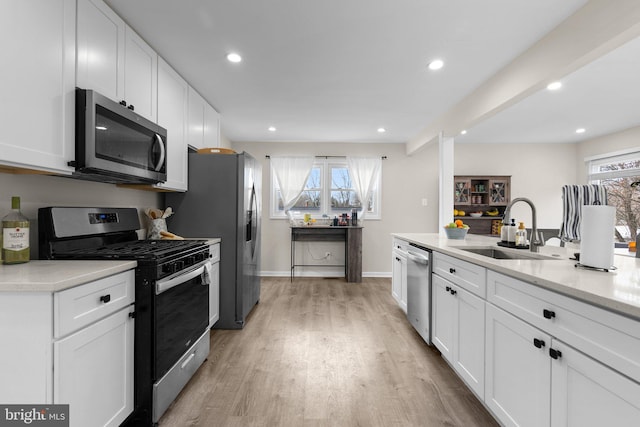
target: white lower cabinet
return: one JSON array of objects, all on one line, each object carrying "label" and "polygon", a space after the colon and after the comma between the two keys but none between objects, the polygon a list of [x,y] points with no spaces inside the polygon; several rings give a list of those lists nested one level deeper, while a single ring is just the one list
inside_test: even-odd
[{"label": "white lower cabinet", "polygon": [[555,340],[552,345],[554,350],[562,354],[556,359],[551,361],[551,427],[598,427],[605,426],[628,427],[640,425],[640,384],[635,382],[567,345]]},{"label": "white lower cabinet", "polygon": [[440,351],[443,357],[449,361],[453,360],[454,330],[454,323],[455,299],[451,296],[447,287],[450,286],[449,282],[435,275],[432,275],[432,342]]},{"label": "white lower cabinet", "polygon": [[406,313],[407,311],[407,259],[406,254],[408,243],[404,241],[394,238],[392,252],[392,295],[401,308]]},{"label": "white lower cabinet", "polygon": [[638,426],[640,418],[640,325],[638,321],[494,271],[486,270],[486,281],[481,267],[434,251],[434,262],[432,278],[432,341],[456,372],[485,404],[503,426],[538,427],[543,426],[562,427]]},{"label": "white lower cabinet", "polygon": [[634,381],[497,307],[487,303],[487,348],[486,353],[487,361],[485,402],[501,423],[507,426],[544,426],[561,427],[636,426],[640,417],[640,384]]},{"label": "white lower cabinet", "polygon": [[392,294],[404,312],[406,313],[407,309],[407,258],[398,254],[394,254],[392,269]]},{"label": "white lower cabinet", "polygon": [[550,346],[550,336],[496,307],[487,303],[486,310],[486,378],[485,403],[502,424],[506,426],[548,426],[550,410],[550,358],[547,353]]},{"label": "white lower cabinet", "polygon": [[12,387],[0,387],[0,401],[6,404],[69,404],[70,427],[101,426],[119,426],[133,410],[134,319],[131,314],[134,310],[134,271],[130,270],[55,293],[35,292],[0,292],[0,324],[8,326],[0,329],[0,342],[13,344],[4,347],[0,355],[0,379]]},{"label": "white lower cabinet", "polygon": [[71,426],[118,426],[133,411],[133,352],[134,322],[129,318],[130,308],[125,308],[61,340],[54,342],[54,404],[69,404]]},{"label": "white lower cabinet", "polygon": [[219,311],[220,291],[220,280],[219,276],[220,260],[220,243],[216,243],[210,246],[210,260],[212,264],[210,276],[209,295],[210,298],[209,303],[209,328],[213,327],[219,319],[220,309]]},{"label": "white lower cabinet", "polygon": [[485,342],[484,337],[485,301],[443,278],[433,274],[432,279],[432,319],[433,343],[441,351],[442,355],[479,398],[483,399],[484,393],[485,368],[484,363],[484,348]]}]

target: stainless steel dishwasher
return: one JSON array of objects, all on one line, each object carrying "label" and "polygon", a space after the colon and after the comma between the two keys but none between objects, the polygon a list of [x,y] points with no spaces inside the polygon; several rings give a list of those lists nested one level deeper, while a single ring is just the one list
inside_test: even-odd
[{"label": "stainless steel dishwasher", "polygon": [[432,258],[432,254],[431,250],[416,244],[410,242],[407,252],[407,317],[409,321],[427,344],[431,344],[430,329],[431,286]]}]

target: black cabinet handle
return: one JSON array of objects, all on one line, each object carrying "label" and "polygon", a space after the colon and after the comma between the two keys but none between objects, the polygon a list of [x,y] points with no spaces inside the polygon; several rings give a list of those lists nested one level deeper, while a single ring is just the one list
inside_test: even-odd
[{"label": "black cabinet handle", "polygon": [[549,353],[550,357],[557,360],[558,359],[562,356],[562,355],[561,351],[551,348],[550,347]]},{"label": "black cabinet handle", "polygon": [[401,261],[400,258],[396,257],[397,262],[398,261]]},{"label": "black cabinet handle", "polygon": [[125,100],[122,100],[118,103],[121,105],[126,107],[127,104]]},{"label": "black cabinet handle", "polygon": [[450,292],[451,291],[451,287],[447,286],[445,287],[447,288],[445,288],[447,292]]},{"label": "black cabinet handle", "polygon": [[457,271],[453,268],[449,268],[449,272],[452,274],[453,274]]},{"label": "black cabinet handle", "polygon": [[548,319],[555,318],[556,315],[555,312],[550,310],[545,309],[544,308],[543,313],[544,318]]},{"label": "black cabinet handle", "polygon": [[136,317],[136,313],[135,311],[133,312],[129,312],[128,316],[133,319],[134,318]]},{"label": "black cabinet handle", "polygon": [[111,298],[110,294],[108,294],[100,297],[100,302],[107,303],[109,302]]},{"label": "black cabinet handle", "polygon": [[546,347],[545,346],[545,342],[542,340],[535,338],[534,337],[533,342],[534,346],[538,348]]},{"label": "black cabinet handle", "polygon": [[131,104],[126,107],[132,111],[134,111],[134,106]]},{"label": "black cabinet handle", "polygon": [[455,295],[454,296],[458,293],[457,292],[455,289],[451,289],[450,291],[451,295]]}]

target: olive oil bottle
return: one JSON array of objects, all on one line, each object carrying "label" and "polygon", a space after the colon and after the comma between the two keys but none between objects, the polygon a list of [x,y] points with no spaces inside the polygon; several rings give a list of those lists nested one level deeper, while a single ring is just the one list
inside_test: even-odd
[{"label": "olive oil bottle", "polygon": [[29,220],[20,212],[20,198],[15,196],[11,200],[11,212],[2,218],[2,262],[5,264],[15,264],[28,262],[30,258],[29,237]]}]

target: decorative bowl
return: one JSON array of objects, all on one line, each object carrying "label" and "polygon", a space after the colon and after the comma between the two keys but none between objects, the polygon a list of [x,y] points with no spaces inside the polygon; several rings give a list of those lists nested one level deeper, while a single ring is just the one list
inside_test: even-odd
[{"label": "decorative bowl", "polygon": [[477,218],[482,216],[483,214],[480,212],[474,212],[470,213],[470,216],[474,218]]},{"label": "decorative bowl", "polygon": [[466,236],[469,229],[470,228],[451,228],[445,227],[445,232],[448,239],[451,239],[464,240]]}]

